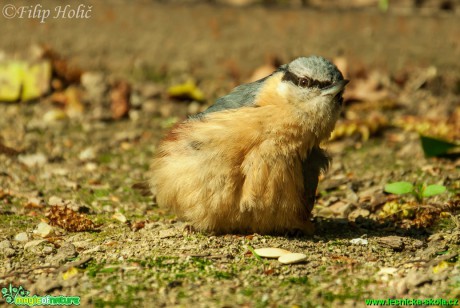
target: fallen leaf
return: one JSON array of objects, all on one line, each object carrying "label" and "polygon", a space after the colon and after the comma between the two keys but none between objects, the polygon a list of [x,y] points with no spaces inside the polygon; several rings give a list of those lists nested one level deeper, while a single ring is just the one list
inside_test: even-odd
[{"label": "fallen leaf", "polygon": [[78,269],[74,267],[70,267],[70,268],[66,270],[66,271],[62,273],[62,276],[63,280],[67,280],[70,279],[78,274]]},{"label": "fallen leaf", "polygon": [[115,119],[119,119],[127,116],[130,109],[130,98],[131,88],[129,84],[125,81],[117,81],[110,91],[111,106],[112,118]]},{"label": "fallen leaf", "polygon": [[204,99],[204,95],[202,91],[197,87],[194,81],[190,80],[182,84],[176,85],[169,87],[167,91],[168,95],[172,98],[183,100],[188,100],[203,101]]},{"label": "fallen leaf", "polygon": [[22,86],[21,101],[27,101],[32,100],[40,97],[45,94],[49,92],[50,88],[51,74],[51,66],[50,62],[46,60],[42,60],[35,63],[26,64],[23,74]]},{"label": "fallen leaf", "polygon": [[[426,157],[433,157],[446,155],[452,152],[455,148],[460,149],[460,145],[450,142],[436,138],[420,135],[420,139],[423,151]],[[460,153],[457,154],[460,156]]]},{"label": "fallen leaf", "polygon": [[86,217],[86,215],[78,213],[74,211],[66,206],[52,206],[49,211],[46,215],[49,220],[50,225],[60,227],[68,231],[74,232],[91,231],[95,231],[100,226],[96,224]]},{"label": "fallen leaf", "polygon": [[16,101],[20,100],[25,101],[36,99],[49,92],[51,79],[51,65],[49,61],[44,60],[34,62],[20,61],[10,61],[0,64],[0,84],[2,85],[0,88],[0,101]]}]

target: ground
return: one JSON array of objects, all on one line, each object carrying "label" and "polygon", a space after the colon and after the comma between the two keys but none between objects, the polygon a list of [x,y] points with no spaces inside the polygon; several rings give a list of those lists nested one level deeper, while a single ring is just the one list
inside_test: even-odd
[{"label": "ground", "polygon": [[[0,48],[7,57],[31,58],[27,51],[33,43],[46,43],[64,58],[70,72],[77,67],[83,72],[81,82],[58,75],[52,93],[34,101],[0,103],[0,288],[21,287],[37,295],[81,296],[81,306],[254,307],[366,306],[365,299],[460,299],[460,220],[459,216],[460,162],[458,158],[426,158],[420,145],[419,132],[458,142],[460,138],[460,51],[458,11],[424,10],[391,6],[386,14],[373,7],[361,9],[303,8],[250,6],[241,8],[223,5],[115,1],[93,4],[90,19],[50,18],[43,23],[33,18],[2,19]],[[176,122],[212,103],[214,99],[238,84],[247,81],[256,70],[270,70],[274,61],[288,62],[298,55],[318,54],[333,59],[351,81],[344,112],[332,141],[325,144],[334,161],[329,171],[322,177],[314,212],[316,229],[314,236],[217,235],[197,233],[158,206],[141,188],[148,175],[149,165],[161,136]],[[405,181],[421,184],[443,184],[449,191],[417,203],[412,196],[399,197],[383,192],[386,183]],[[307,255],[306,262],[288,265],[255,256],[252,250],[263,247],[278,247]],[[183,98],[192,96],[189,91],[179,100],[167,95],[168,88],[192,79],[205,97],[199,104]],[[50,208],[59,209],[64,205],[78,213],[56,219],[49,215]],[[50,1],[42,6],[53,9],[62,2]],[[123,110],[125,95],[130,104]],[[118,102],[122,112],[113,111]]]}]

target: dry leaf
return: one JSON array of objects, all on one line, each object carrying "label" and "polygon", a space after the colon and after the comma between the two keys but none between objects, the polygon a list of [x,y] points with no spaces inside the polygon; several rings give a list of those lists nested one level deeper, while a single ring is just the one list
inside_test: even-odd
[{"label": "dry leaf", "polygon": [[387,126],[387,120],[385,116],[378,114],[376,114],[365,119],[347,120],[339,121],[336,126],[335,130],[332,132],[330,140],[336,140],[347,137],[354,136],[359,136],[362,141],[367,141],[370,137],[379,133],[383,129]]},{"label": "dry leaf", "polygon": [[414,131],[420,133],[418,134],[427,135],[453,141],[460,139],[460,108],[457,109],[452,116],[452,119],[447,120],[447,119],[440,117],[437,119],[429,118],[431,119],[426,118],[407,115],[406,116],[402,116],[394,120],[393,124],[398,127],[400,127],[407,131]]},{"label": "dry leaf", "polygon": [[50,225],[60,227],[68,231],[73,232],[92,231],[97,230],[99,226],[94,223],[83,214],[78,213],[74,211],[66,206],[52,206],[49,211],[46,215],[48,217]]},{"label": "dry leaf", "polygon": [[118,81],[112,88],[110,93],[111,105],[112,119],[119,119],[127,116],[130,109],[130,100],[131,88],[128,82],[124,81]]}]

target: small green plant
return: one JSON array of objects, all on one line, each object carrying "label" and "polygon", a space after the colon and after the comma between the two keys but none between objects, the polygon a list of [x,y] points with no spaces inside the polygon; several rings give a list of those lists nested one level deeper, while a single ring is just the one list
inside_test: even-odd
[{"label": "small green plant", "polygon": [[400,181],[402,182],[397,182],[386,184],[384,188],[384,192],[400,195],[409,194],[413,195],[419,204],[423,204],[424,198],[430,197],[441,194],[446,191],[446,186],[434,184],[430,185],[421,184],[413,185],[412,183],[404,181]]}]

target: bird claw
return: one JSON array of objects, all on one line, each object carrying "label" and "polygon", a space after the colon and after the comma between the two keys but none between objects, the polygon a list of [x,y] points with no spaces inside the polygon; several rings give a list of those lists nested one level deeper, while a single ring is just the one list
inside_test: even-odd
[{"label": "bird claw", "polygon": [[197,230],[191,225],[187,224],[186,226],[185,224],[183,231],[187,234],[193,234],[197,232]]}]

